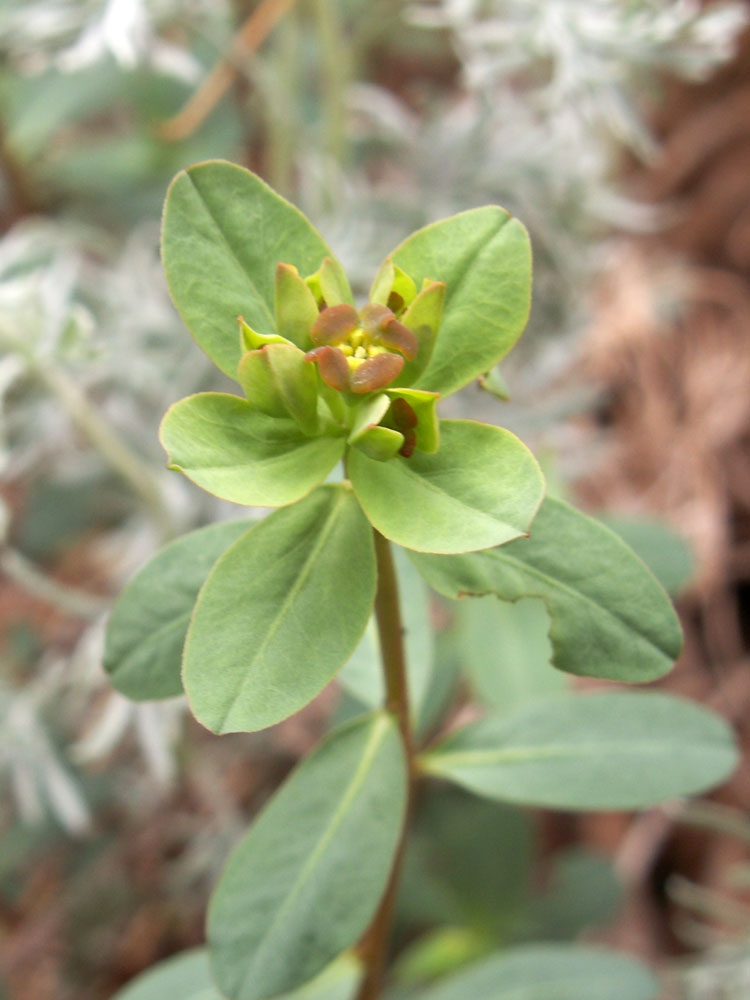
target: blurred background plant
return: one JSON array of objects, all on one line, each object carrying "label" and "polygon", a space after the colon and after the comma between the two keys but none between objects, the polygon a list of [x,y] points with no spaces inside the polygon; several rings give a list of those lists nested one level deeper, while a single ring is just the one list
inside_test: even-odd
[{"label": "blurred background plant", "polygon": [[[215,370],[187,340],[166,292],[158,256],[158,217],[166,185],[177,169],[206,157],[225,157],[251,166],[304,210],[327,236],[362,296],[382,255],[415,227],[466,207],[499,201],[528,224],[535,249],[535,300],[526,338],[486,387],[514,398],[501,412],[495,399],[468,389],[453,405],[511,427],[545,455],[550,486],[604,512],[680,600],[689,643],[671,686],[721,707],[740,724],[748,706],[748,638],[741,621],[750,589],[747,476],[750,285],[750,110],[746,3],[681,0],[378,0],[263,0],[259,3],[158,0],[5,0],[0,11],[0,464],[2,477],[0,739],[0,897],[5,979],[12,997],[100,999],[152,960],[200,940],[205,890],[242,822],[327,724],[336,693],[268,734],[217,741],[185,725],[181,700],[133,706],[111,691],[100,667],[102,624],[112,597],[139,564],[172,534],[236,512],[166,472],[155,429],[168,404],[189,392],[218,386]],[[493,872],[473,872],[463,844],[465,802],[447,811],[426,797],[418,818],[397,973],[404,990],[506,941],[573,938],[594,928],[658,961],[685,948],[709,950],[704,960],[673,978],[677,997],[736,997],[748,968],[746,919],[727,919],[720,940],[701,932],[678,942],[670,921],[677,907],[713,917],[714,891],[735,861],[737,837],[714,825],[696,853],[672,813],[578,819],[478,805],[472,835],[517,844],[514,865],[499,855]],[[455,694],[456,662],[468,672],[458,702],[499,709],[564,683],[546,664],[547,613],[537,601],[512,606],[462,605],[454,618],[436,604],[438,672],[446,705]],[[722,796],[742,815],[750,806],[741,775]],[[745,915],[747,884],[736,865],[737,914]],[[503,671],[481,670],[493,649]]]}]

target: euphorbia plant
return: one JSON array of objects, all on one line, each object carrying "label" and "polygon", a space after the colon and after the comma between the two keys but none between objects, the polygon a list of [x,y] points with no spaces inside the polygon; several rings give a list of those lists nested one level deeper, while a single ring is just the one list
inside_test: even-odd
[{"label": "euphorbia plant", "polygon": [[[172,406],[160,432],[171,466],[225,501],[279,509],[260,520],[223,522],[188,534],[160,552],[124,591],[110,621],[105,662],[117,688],[136,699],[169,697],[185,690],[195,717],[215,733],[256,730],[277,723],[308,703],[354,655],[374,614],[384,682],[365,686],[363,713],[331,733],[289,777],[230,856],[207,917],[210,969],[203,954],[188,956],[151,974],[127,996],[177,995],[179,975],[204,996],[252,1000],[289,995],[320,998],[375,997],[382,987],[394,906],[415,784],[434,775],[492,800],[568,809],[637,808],[706,788],[727,774],[736,756],[724,722],[696,706],[662,695],[613,692],[542,697],[502,715],[491,715],[424,746],[422,716],[429,692],[429,669],[404,643],[403,626],[420,607],[416,572],[448,598],[493,594],[502,600],[541,597],[549,611],[553,662],[561,671],[624,681],[649,681],[665,673],[680,650],[680,627],[666,595],[639,559],[609,530],[560,501],[544,497],[544,480],[532,454],[512,433],[490,424],[437,418],[439,401],[489,371],[512,347],[525,325],[530,297],[530,251],[524,227],[497,206],[470,210],[417,231],[389,255],[376,274],[366,303],[355,304],[344,270],[309,221],[253,174],[229,163],[209,162],[179,173],[169,190],[164,218],[162,255],[173,300],[200,346],[244,393],[199,393]],[[600,997],[601,976],[615,980],[611,998],[642,1000],[654,994],[652,978],[633,961],[604,950],[546,946],[492,956],[436,986],[434,998],[500,997],[522,982],[527,997]]]}]

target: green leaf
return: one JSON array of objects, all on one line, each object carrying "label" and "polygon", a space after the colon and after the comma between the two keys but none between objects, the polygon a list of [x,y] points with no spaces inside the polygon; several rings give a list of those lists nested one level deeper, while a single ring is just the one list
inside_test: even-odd
[{"label": "green leaf", "polygon": [[525,909],[531,886],[536,840],[534,825],[527,813],[515,807],[474,797],[460,789],[428,783],[421,790],[415,811],[415,818],[406,853],[403,878],[398,897],[400,918],[417,927],[439,923],[457,926],[469,925],[481,933],[488,943],[513,936],[525,923]]},{"label": "green leaf", "polygon": [[273,1000],[354,1000],[358,989],[362,973],[360,962],[353,954],[347,952],[343,954],[312,979],[302,986]]},{"label": "green leaf", "polygon": [[214,984],[210,970],[208,953],[205,948],[197,948],[170,957],[139,975],[114,995],[113,1000],[223,1000],[222,995]]},{"label": "green leaf", "polygon": [[272,416],[291,417],[305,436],[314,436],[318,433],[317,395],[317,377],[312,365],[305,361],[304,353],[292,345],[275,343],[246,353],[238,365],[238,379],[252,408]]},{"label": "green leaf", "polygon": [[183,693],[180,671],[183,647],[190,617],[200,589],[211,568],[223,552],[253,525],[251,520],[215,524],[190,533],[170,543],[142,568],[122,592],[114,606],[107,628],[103,664],[115,688],[128,697],[139,701],[173,697]]},{"label": "green leaf", "polygon": [[514,948],[482,961],[419,994],[419,1000],[464,1000],[474,997],[484,1000],[606,1000],[654,1000],[658,987],[652,975],[641,963],[623,953],[600,947],[573,945],[532,945]]},{"label": "green leaf", "polygon": [[375,429],[387,411],[390,405],[390,399],[384,392],[366,397],[356,410],[350,433],[348,437],[348,443],[354,444],[371,429]]},{"label": "green leaf", "polygon": [[[114,1000],[225,1000],[224,994],[220,994],[211,977],[208,949],[202,948],[178,954],[165,960],[138,976],[115,995]],[[359,962],[349,953],[343,955],[312,980],[293,992],[280,996],[274,1000],[353,1000],[361,974]]]},{"label": "green leaf", "polygon": [[462,661],[481,703],[498,712],[506,712],[537,698],[565,691],[569,678],[551,665],[552,648],[548,636],[550,621],[544,602],[536,598],[523,598],[513,603],[498,601],[493,595],[459,602],[456,611]]},{"label": "green leaf", "polygon": [[527,918],[529,940],[560,941],[573,940],[586,930],[609,921],[615,916],[623,900],[623,886],[610,858],[581,848],[572,848],[557,853],[554,858],[552,871],[545,891],[533,901],[532,912]]},{"label": "green leaf", "polygon": [[400,432],[381,426],[373,426],[365,429],[353,443],[355,448],[373,461],[384,462],[394,458],[403,446],[404,436]]},{"label": "green leaf", "polygon": [[277,265],[275,281],[275,312],[277,329],[281,335],[303,350],[308,350],[312,345],[310,338],[310,329],[318,316],[318,309],[315,298],[308,285],[293,266],[282,262]]},{"label": "green leaf", "polygon": [[501,718],[488,718],[456,731],[422,759],[425,772],[448,779],[474,792],[492,798],[548,808],[591,810],[643,808],[672,798],[699,793],[725,780],[737,763],[737,751],[731,729],[722,718],[690,702],[667,695],[639,692],[608,692],[577,696],[556,696],[533,702]]},{"label": "green leaf", "polygon": [[441,328],[428,366],[413,386],[448,395],[489,370],[511,349],[525,326],[530,306],[531,256],[528,234],[520,223],[500,207],[487,206],[464,212],[423,228],[406,239],[392,254],[393,260],[421,287],[424,279],[446,282],[446,296]]},{"label": "green leaf", "polygon": [[536,461],[522,442],[507,430],[473,421],[443,419],[440,423],[440,447],[436,454],[415,453],[409,459],[398,457],[384,463],[375,462],[356,450],[350,452],[348,466],[350,479],[368,519],[383,535],[406,548],[424,552],[457,553],[498,545],[525,534],[544,495],[544,481]]},{"label": "green leaf", "polygon": [[[421,577],[400,548],[394,548],[393,553],[397,575],[405,649],[410,710],[414,719],[418,719],[429,691],[434,663],[434,635],[430,620],[429,593]],[[352,656],[338,676],[338,682],[352,695],[369,708],[379,708],[384,704],[385,690],[379,640],[375,620],[371,618],[364,635]]]},{"label": "green leaf", "polygon": [[442,978],[495,950],[496,942],[489,942],[484,932],[478,928],[461,926],[440,926],[420,935],[417,939],[408,944],[399,952],[393,971],[394,980],[402,987],[411,988]]},{"label": "green leaf", "polygon": [[208,392],[190,396],[175,403],[166,413],[160,429],[160,439],[169,456],[169,467],[181,471],[200,487],[221,498],[235,503],[253,506],[280,506],[294,502],[324,480],[344,452],[344,439],[324,436],[312,439],[302,433],[293,421],[270,417],[258,411],[246,401],[231,394]]},{"label": "green leaf", "polygon": [[350,489],[327,484],[293,506],[275,512],[253,527],[219,559],[200,592],[188,633],[182,666],[185,689],[196,718],[213,732],[251,731],[275,724],[303,707],[318,693],[348,659],[363,634],[373,604],[376,582],[375,556],[372,533]]},{"label": "green leaf", "polygon": [[678,594],[689,582],[695,569],[693,553],[686,539],[668,524],[655,518],[639,517],[626,517],[619,514],[598,518],[603,523],[614,532],[639,555],[669,594]]},{"label": "green leaf", "polygon": [[412,361],[407,360],[398,378],[399,385],[408,386],[415,382],[426,369],[432,356],[441,324],[444,306],[446,289],[445,282],[428,282],[400,318],[401,322],[413,332],[417,340],[418,350],[416,357]]},{"label": "green leaf", "polygon": [[332,734],[291,774],[232,853],[213,896],[208,914],[208,936],[216,979],[230,1000],[263,1000],[294,988],[312,977],[342,951],[355,943],[367,927],[384,890],[402,827],[406,803],[407,771],[400,737],[391,715],[379,713],[359,719]]},{"label": "green leaf", "polygon": [[408,403],[416,415],[418,422],[415,429],[416,435],[416,448],[422,452],[433,453],[439,449],[439,421],[436,408],[439,398],[438,394],[409,389],[388,388],[384,391],[391,400],[401,399]]},{"label": "green leaf", "polygon": [[669,599],[642,561],[614,534],[596,521],[558,500],[547,497],[534,520],[530,537],[485,552],[449,557],[414,555],[412,559],[430,584],[441,593],[451,598],[492,593],[509,602],[528,595],[544,598],[552,620],[550,631],[555,667],[571,673],[632,682],[649,681],[669,671],[681,648],[681,629]]},{"label": "green leaf", "polygon": [[510,391],[499,367],[496,366],[486,374],[479,378],[479,387],[494,396],[502,402],[506,402],[510,400]]},{"label": "green leaf", "polygon": [[304,277],[317,270],[331,251],[303,214],[248,170],[224,161],[209,161],[180,172],[171,183],[166,199],[162,233],[163,260],[171,296],[186,325],[205,352],[229,377],[235,377],[240,351],[236,330],[237,317],[242,314],[252,328],[266,334],[276,332],[274,312],[276,266],[280,261],[295,266]]}]

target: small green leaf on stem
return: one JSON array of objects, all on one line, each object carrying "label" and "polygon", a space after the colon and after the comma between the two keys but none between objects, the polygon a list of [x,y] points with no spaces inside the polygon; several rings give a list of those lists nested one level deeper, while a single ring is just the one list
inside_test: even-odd
[{"label": "small green leaf on stem", "polygon": [[536,700],[498,718],[487,718],[457,731],[422,758],[425,772],[449,779],[478,794],[507,801],[556,809],[592,810],[644,808],[666,800],[701,792],[723,781],[736,766],[738,755],[732,731],[723,718],[693,703],[668,695],[640,692],[607,692],[584,695],[557,696]]}]

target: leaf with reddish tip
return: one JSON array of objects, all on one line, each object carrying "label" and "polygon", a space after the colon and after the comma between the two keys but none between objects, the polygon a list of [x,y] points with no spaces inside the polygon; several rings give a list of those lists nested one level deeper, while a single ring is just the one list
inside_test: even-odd
[{"label": "leaf with reddish tip", "polygon": [[397,377],[404,365],[404,359],[399,355],[388,353],[382,353],[364,361],[351,373],[350,388],[353,393],[362,394],[382,388],[388,385]]},{"label": "leaf with reddish tip", "polygon": [[[387,394],[393,401],[394,408],[399,401],[408,405],[410,410],[416,415],[417,421],[414,427],[416,433],[415,446],[420,452],[433,453],[438,450],[439,442],[439,423],[436,406],[440,398],[439,394],[420,390],[393,388],[389,388],[385,390]],[[401,429],[397,421],[396,426]]]},{"label": "leaf with reddish tip", "polygon": [[318,316],[317,304],[311,291],[294,266],[281,262],[277,265],[275,284],[275,313],[278,332],[304,351],[310,347],[310,331]]},{"label": "leaf with reddish tip", "polygon": [[363,307],[360,314],[362,327],[367,333],[373,336],[377,335],[384,327],[384,325],[388,320],[395,319],[393,312],[386,306],[379,303],[370,303]]},{"label": "leaf with reddish tip", "polygon": [[379,340],[386,348],[398,350],[408,361],[413,361],[417,356],[420,345],[414,333],[406,326],[394,318],[382,324]]},{"label": "leaf with reddish tip", "polygon": [[337,348],[326,345],[310,350],[305,356],[305,361],[317,363],[321,379],[330,387],[339,391],[345,391],[349,386],[350,369],[345,355]]},{"label": "leaf with reddish tip", "polygon": [[344,342],[351,332],[359,326],[359,317],[354,307],[348,304],[342,304],[324,308],[318,315],[311,327],[310,334],[313,343],[318,346],[330,345],[336,346]]}]

